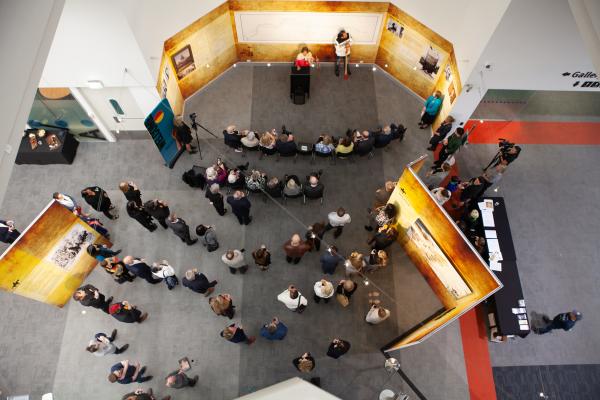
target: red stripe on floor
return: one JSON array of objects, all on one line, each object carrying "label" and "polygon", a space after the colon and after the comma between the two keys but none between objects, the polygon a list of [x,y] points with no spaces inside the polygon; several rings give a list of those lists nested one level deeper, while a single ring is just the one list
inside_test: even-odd
[{"label": "red stripe on floor", "polygon": [[551,122],[529,121],[485,121],[481,124],[479,120],[469,120],[465,126],[468,128],[474,124],[478,125],[469,137],[469,143],[479,144],[498,143],[498,138],[503,138],[518,144],[554,144],[577,145],[600,145],[600,123],[584,122]]},{"label": "red stripe on floor", "polygon": [[460,319],[460,324],[463,350],[470,396],[470,400],[496,400],[496,392],[492,372],[488,346],[488,340],[482,313],[476,308],[463,315]]}]

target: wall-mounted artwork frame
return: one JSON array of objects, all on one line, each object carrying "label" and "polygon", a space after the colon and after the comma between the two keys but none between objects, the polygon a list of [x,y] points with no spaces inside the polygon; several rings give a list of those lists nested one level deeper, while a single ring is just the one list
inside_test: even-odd
[{"label": "wall-mounted artwork frame", "polygon": [[172,55],[171,58],[178,79],[181,80],[196,69],[195,66],[193,54],[189,44],[184,47]]}]

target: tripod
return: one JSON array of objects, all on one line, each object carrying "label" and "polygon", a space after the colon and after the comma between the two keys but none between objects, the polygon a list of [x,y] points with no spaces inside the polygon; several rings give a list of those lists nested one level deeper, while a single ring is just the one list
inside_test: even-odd
[{"label": "tripod", "polygon": [[192,128],[194,131],[198,146],[198,152],[201,160],[203,160],[198,134],[198,127],[202,128],[205,131],[217,139],[219,138],[216,135],[196,121],[197,113],[193,113],[189,115],[192,123]]}]

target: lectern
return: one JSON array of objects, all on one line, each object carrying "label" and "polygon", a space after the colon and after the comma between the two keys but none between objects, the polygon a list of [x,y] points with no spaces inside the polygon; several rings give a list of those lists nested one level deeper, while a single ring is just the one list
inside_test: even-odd
[{"label": "lectern", "polygon": [[300,105],[306,103],[306,98],[310,98],[310,67],[301,67],[299,70],[295,65],[291,67],[290,82],[290,97],[294,104],[298,104]]}]

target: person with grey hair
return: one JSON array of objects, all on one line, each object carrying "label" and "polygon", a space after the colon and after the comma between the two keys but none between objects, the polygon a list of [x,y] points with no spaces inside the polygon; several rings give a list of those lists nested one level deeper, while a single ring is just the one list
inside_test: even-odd
[{"label": "person with grey hair", "polygon": [[193,245],[199,240],[196,238],[192,239],[190,235],[189,227],[185,221],[177,216],[177,215],[173,213],[169,217],[166,222],[167,224],[180,239],[188,245]]},{"label": "person with grey hair", "polygon": [[212,252],[218,249],[219,247],[217,236],[213,227],[211,226],[206,226],[201,224],[196,227],[196,233],[201,239],[201,243],[207,248],[208,252]]},{"label": "person with grey hair", "polygon": [[186,271],[184,278],[182,280],[182,285],[197,293],[204,294],[204,296],[208,296],[215,291],[215,287],[218,282],[215,280],[209,282],[208,278],[204,274],[199,272],[196,268]]},{"label": "person with grey hair", "polygon": [[259,143],[259,141],[257,137],[256,136],[255,132],[246,130],[246,131],[242,132],[246,134],[241,138],[241,142],[243,147],[252,149],[258,147]]},{"label": "person with grey hair", "polygon": [[239,249],[229,249],[226,253],[222,255],[221,259],[224,264],[228,266],[231,273],[234,274],[239,270],[242,275],[248,270],[248,265],[244,257],[243,253],[246,249],[237,250]]},{"label": "person with grey hair", "polygon": [[224,131],[223,129],[224,144],[234,149],[235,152],[242,152],[241,143],[241,136],[235,125],[229,125]]},{"label": "person with grey hair", "polygon": [[227,202],[231,207],[233,213],[238,219],[240,225],[248,225],[252,220],[250,213],[251,204],[242,191],[236,190],[232,196],[228,196]]},{"label": "person with grey hair", "polygon": [[193,140],[191,133],[190,127],[184,122],[182,116],[177,116],[173,122],[175,128],[173,132],[173,136],[176,140],[178,148],[185,147],[188,153],[192,154],[197,153],[196,148],[191,144]]},{"label": "person with grey hair", "polygon": [[222,217],[228,211],[224,207],[223,195],[220,192],[220,186],[216,183],[211,184],[206,192],[205,196],[210,202],[214,207],[218,214]]}]

